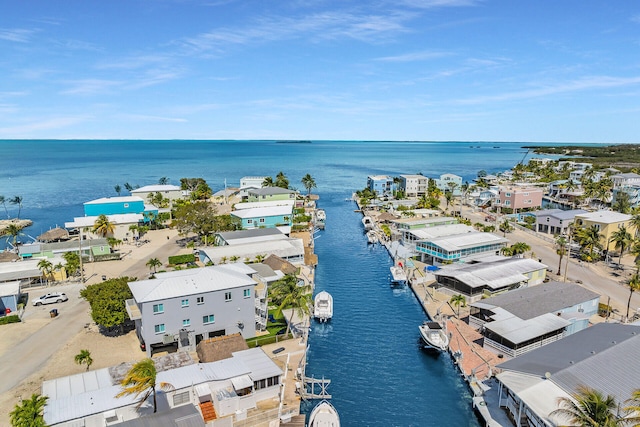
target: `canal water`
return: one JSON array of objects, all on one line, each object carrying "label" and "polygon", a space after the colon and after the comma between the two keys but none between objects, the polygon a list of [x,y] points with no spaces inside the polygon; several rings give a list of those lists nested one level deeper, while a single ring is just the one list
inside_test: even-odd
[{"label": "canal water", "polygon": [[[344,426],[438,426],[445,427],[480,426],[471,406],[471,394],[448,353],[434,354],[426,352],[421,348],[418,327],[426,318],[420,303],[409,288],[392,289],[389,284],[389,271],[392,261],[386,249],[380,245],[368,245],[361,222],[362,214],[354,211],[356,204],[345,199],[349,194],[323,194],[318,205],[327,211],[326,230],[316,233],[315,250],[319,259],[316,275],[315,293],[326,289],[334,298],[334,317],[328,324],[319,324],[313,320],[309,338],[307,376],[324,377],[331,380],[328,390]],[[309,413],[318,400],[302,404],[302,412]]]}]

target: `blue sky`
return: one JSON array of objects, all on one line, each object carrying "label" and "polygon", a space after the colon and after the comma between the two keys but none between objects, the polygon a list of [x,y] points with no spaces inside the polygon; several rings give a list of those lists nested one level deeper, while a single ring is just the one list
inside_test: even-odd
[{"label": "blue sky", "polygon": [[496,1],[486,0],[292,0],[112,0],[5,1],[0,8],[0,138],[267,139],[408,140],[595,142],[640,142],[640,2],[579,0]]}]

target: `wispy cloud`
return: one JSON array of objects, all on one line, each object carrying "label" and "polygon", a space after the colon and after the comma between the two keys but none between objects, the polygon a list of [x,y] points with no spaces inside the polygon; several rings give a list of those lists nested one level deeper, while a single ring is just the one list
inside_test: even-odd
[{"label": "wispy cloud", "polygon": [[126,85],[126,89],[138,89],[156,85],[161,84],[167,81],[174,80],[178,78],[182,75],[179,71],[161,70],[148,70],[144,75],[139,77],[132,82]]},{"label": "wispy cloud", "polygon": [[423,61],[441,58],[453,55],[453,54],[448,52],[428,51],[422,51],[420,52],[414,52],[393,56],[382,57],[374,59],[377,61],[390,62],[404,62]]},{"label": "wispy cloud", "polygon": [[70,81],[68,83],[70,88],[61,92],[62,94],[73,95],[88,95],[106,92],[116,87],[122,86],[122,82],[112,80],[94,79],[80,79],[82,80]]},{"label": "wispy cloud", "polygon": [[42,120],[36,120],[31,123],[25,124],[23,125],[0,128],[0,137],[20,137],[24,135],[31,135],[37,132],[63,128],[77,124],[88,120],[88,117],[70,116],[72,117],[60,117]]},{"label": "wispy cloud", "polygon": [[136,121],[155,122],[170,122],[181,123],[186,122],[189,120],[182,118],[166,117],[147,115],[128,114],[121,117],[128,119]]},{"label": "wispy cloud", "polygon": [[640,77],[631,77],[627,78],[621,77],[599,76],[593,76],[554,85],[549,85],[527,90],[509,92],[495,95],[481,96],[457,100],[455,103],[464,105],[479,104],[493,102],[508,101],[522,99],[537,98],[560,93],[565,93],[597,89],[620,87],[636,85],[640,84]]},{"label": "wispy cloud", "polygon": [[37,31],[33,30],[25,29],[0,29],[0,39],[9,41],[13,42],[26,43],[30,41],[32,37]]},{"label": "wispy cloud", "polygon": [[479,0],[401,0],[397,3],[416,8],[426,9],[445,7],[458,7],[473,6],[479,3]]}]

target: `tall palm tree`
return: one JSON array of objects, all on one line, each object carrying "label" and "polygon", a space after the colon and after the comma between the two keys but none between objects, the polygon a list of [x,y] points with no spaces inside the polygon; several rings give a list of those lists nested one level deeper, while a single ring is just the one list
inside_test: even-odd
[{"label": "tall palm tree", "polygon": [[584,386],[580,386],[576,394],[569,398],[559,398],[558,401],[559,408],[551,412],[550,416],[559,418],[571,422],[573,426],[582,427],[615,427],[620,425],[620,418],[615,415],[614,411],[617,407],[614,397],[609,395],[605,397],[601,392]]},{"label": "tall palm tree", "polygon": [[49,260],[45,259],[41,259],[38,263],[37,266],[40,270],[47,281],[48,282],[50,277],[53,270],[53,265]]},{"label": "tall palm tree", "polygon": [[602,248],[601,239],[602,241],[603,235],[600,233],[597,225],[593,225],[589,227],[584,227],[577,230],[575,234],[576,239],[583,249],[587,250],[589,257],[589,261],[593,261],[593,256],[594,250]]},{"label": "tall palm tree", "polygon": [[115,229],[115,225],[111,222],[109,220],[107,216],[102,213],[95,221],[92,231],[97,234],[103,237],[113,233]]},{"label": "tall palm tree", "polygon": [[118,184],[117,183],[114,187],[114,189],[118,196],[120,196],[121,195],[122,187]]},{"label": "tall palm tree", "polygon": [[271,187],[275,186],[275,183],[272,177],[268,176],[266,177],[265,177],[261,185],[263,187]]},{"label": "tall palm tree", "polygon": [[0,202],[3,206],[8,219],[10,218],[6,205],[6,200],[5,196],[1,195],[0,196]]},{"label": "tall palm tree", "polygon": [[449,301],[452,304],[457,307],[457,316],[459,319],[460,315],[460,306],[465,307],[466,305],[466,297],[460,294],[456,294],[451,297]]},{"label": "tall palm tree", "polygon": [[17,249],[17,239],[20,234],[22,234],[21,232],[21,228],[17,224],[11,223],[6,227],[5,232],[8,235],[7,240],[11,237],[13,241],[13,245],[14,249]]},{"label": "tall palm tree", "polygon": [[503,237],[506,237],[506,233],[511,232],[513,228],[510,223],[508,219],[505,219],[500,225],[500,230],[503,231]]},{"label": "tall palm tree", "polygon": [[8,201],[12,204],[18,205],[18,209],[19,207],[17,218],[19,219],[20,217],[22,205],[23,198],[20,196],[14,196],[13,198]]},{"label": "tall palm tree", "polygon": [[511,246],[513,250],[513,254],[516,255],[522,255],[524,254],[531,249],[530,245],[524,242],[516,242]]},{"label": "tall palm tree", "polygon": [[[628,231],[624,225],[615,232],[611,236],[611,241],[615,243],[615,248],[620,250],[619,260],[618,264],[621,264],[621,259],[624,253],[625,249],[629,247],[632,243],[633,239],[632,235]],[[606,250],[608,251],[609,249],[607,246]]]},{"label": "tall palm tree", "polygon": [[65,268],[69,276],[73,275],[79,270],[80,266],[80,257],[78,253],[72,252],[65,252],[62,257],[66,261]]},{"label": "tall palm tree", "polygon": [[93,362],[90,351],[86,349],[82,349],[74,358],[76,364],[83,365],[81,364],[86,364],[86,370],[88,371],[90,367]]},{"label": "tall palm tree", "polygon": [[310,196],[311,192],[312,189],[317,187],[314,179],[308,172],[306,175],[302,177],[301,182],[308,192],[308,196]]},{"label": "tall palm tree", "polygon": [[288,189],[289,187],[289,181],[285,174],[281,171],[276,175],[275,187],[276,186],[282,188]]},{"label": "tall palm tree", "polygon": [[276,313],[280,318],[284,309],[292,308],[289,320],[287,323],[287,335],[289,334],[294,313],[296,313],[302,318],[309,315],[311,307],[311,287],[308,285],[299,286],[297,276],[289,274],[283,277],[272,284],[270,289],[272,302],[278,306]]},{"label": "tall palm tree", "polygon": [[630,224],[634,230],[634,233],[636,237],[640,234],[640,210],[639,208],[635,208],[632,212],[632,217],[630,221]]},{"label": "tall palm tree", "polygon": [[32,394],[31,399],[23,400],[20,404],[16,404],[14,408],[10,413],[10,421],[12,427],[46,427],[43,416],[43,411],[49,396],[42,396],[38,394]]},{"label": "tall palm tree", "polygon": [[145,265],[149,267],[151,271],[152,268],[153,270],[154,275],[156,272],[157,267],[158,267],[162,266],[162,262],[157,258],[150,258]]},{"label": "tall palm tree", "polygon": [[170,183],[170,179],[167,177],[162,177],[158,180],[158,184],[161,185],[168,185]]},{"label": "tall palm tree", "polygon": [[630,305],[632,296],[635,291],[640,291],[640,274],[636,271],[630,278],[627,283],[629,287],[630,292],[628,301],[627,305],[626,318],[627,320],[629,317]]},{"label": "tall palm tree", "polygon": [[156,387],[162,390],[170,391],[174,388],[171,384],[162,382],[157,384],[157,372],[153,359],[146,358],[136,363],[132,367],[127,373],[121,383],[123,390],[115,396],[118,398],[127,395],[134,394],[136,398],[143,394],[141,399],[138,403],[137,408],[139,409],[150,396],[153,396],[153,403],[154,413],[157,412]]},{"label": "tall palm tree", "polygon": [[556,252],[559,256],[559,260],[558,269],[556,274],[560,277],[561,272],[562,260],[567,250],[567,238],[561,235],[556,238],[555,242],[556,246]]}]

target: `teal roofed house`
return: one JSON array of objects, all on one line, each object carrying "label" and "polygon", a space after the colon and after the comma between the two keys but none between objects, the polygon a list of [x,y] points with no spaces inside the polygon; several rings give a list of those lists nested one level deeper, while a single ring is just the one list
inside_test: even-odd
[{"label": "teal roofed house", "polygon": [[264,188],[248,189],[248,202],[262,202],[267,201],[288,200],[290,199],[295,200],[297,196],[298,192],[296,191],[278,187],[262,187]]},{"label": "teal roofed house", "polygon": [[104,215],[141,214],[144,215],[144,221],[147,222],[150,217],[154,217],[158,215],[158,209],[152,205],[145,206],[144,200],[137,196],[124,196],[120,197],[107,197],[83,203],[85,215],[89,217]]}]

